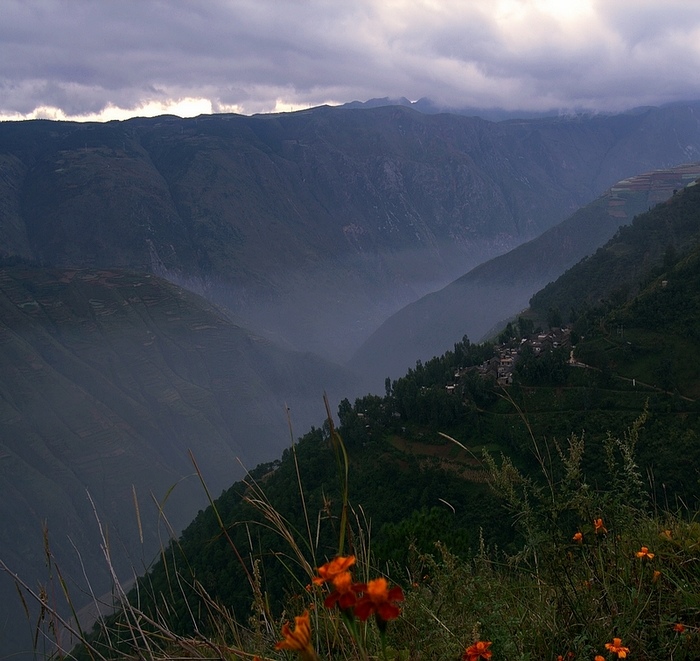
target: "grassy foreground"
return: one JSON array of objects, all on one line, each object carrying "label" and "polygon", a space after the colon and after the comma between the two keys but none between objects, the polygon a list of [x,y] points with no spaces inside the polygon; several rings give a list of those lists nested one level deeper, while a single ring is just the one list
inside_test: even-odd
[{"label": "grassy foreground", "polygon": [[[53,658],[98,659],[186,659],[267,660],[291,658],[384,660],[444,659],[485,660],[584,659],[687,660],[700,658],[700,526],[690,511],[663,512],[651,504],[633,456],[643,415],[622,438],[609,437],[604,447],[605,460],[594,477],[583,474],[584,440],[572,435],[565,446],[533,447],[542,472],[535,478],[522,475],[505,456],[499,462],[484,454],[492,487],[508,509],[524,543],[518,553],[509,555],[483,544],[475,557],[458,558],[437,539],[434,554],[411,552],[407,566],[374,566],[370,527],[359,504],[352,506],[347,491],[349,465],[341,437],[331,425],[330,434],[341,478],[340,510],[325,518],[338,533],[338,554],[332,558],[316,559],[314,541],[325,516],[306,511],[301,469],[298,465],[300,506],[305,510],[307,530],[295,531],[265,498],[264,486],[251,481],[248,500],[264,514],[267,524],[279,534],[280,546],[273,551],[292,576],[281,619],[273,616],[258,563],[247,563],[245,552],[231,544],[231,550],[246,568],[252,596],[252,614],[243,620],[208,595],[186,569],[173,577],[167,591],[154,596],[158,611],[140,609],[138,599],[125,600],[118,616],[100,620],[90,635],[62,620],[42,592],[34,593],[43,608],[45,635],[68,628],[81,643],[70,652],[65,642],[52,653]],[[181,581],[190,580],[199,593],[197,603],[187,602],[196,634],[183,636],[169,628],[171,596],[181,590]]]}]

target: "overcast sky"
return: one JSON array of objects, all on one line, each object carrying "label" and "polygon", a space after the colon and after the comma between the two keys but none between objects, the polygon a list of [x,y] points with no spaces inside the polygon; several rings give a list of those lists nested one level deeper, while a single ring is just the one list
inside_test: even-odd
[{"label": "overcast sky", "polygon": [[292,110],[323,104],[383,97],[429,98],[447,106],[539,110],[615,110],[700,98],[700,0],[0,0],[0,119],[40,118],[108,119],[171,112],[185,117],[210,112],[254,113]]}]

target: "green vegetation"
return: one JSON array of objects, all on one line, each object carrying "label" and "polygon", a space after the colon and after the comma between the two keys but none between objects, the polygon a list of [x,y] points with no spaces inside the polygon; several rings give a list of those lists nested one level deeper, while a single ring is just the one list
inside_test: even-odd
[{"label": "green vegetation", "polygon": [[[382,561],[365,508],[354,503],[353,459],[335,464],[332,447],[344,446],[333,426],[316,431],[317,466],[331,464],[336,486],[326,485],[326,501],[313,503],[313,489],[305,488],[307,458],[302,449],[310,440],[300,442],[279,464],[269,465],[250,475],[238,502],[247,508],[248,518],[227,526],[225,513],[232,490],[199,516],[177,545],[165,552],[160,565],[138,584],[122,614],[107,619],[74,655],[77,659],[172,658],[280,659],[275,647],[297,651],[301,659],[383,659],[458,658],[488,648],[496,658],[519,660],[542,658],[619,658],[615,650],[628,650],[630,659],[695,659],[700,652],[700,568],[696,559],[700,528],[687,509],[671,511],[654,506],[635,458],[647,421],[645,412],[619,437],[608,435],[601,445],[602,458],[591,471],[586,468],[587,448],[582,437],[574,434],[562,443],[530,441],[538,469],[525,474],[508,458],[484,451],[479,466],[494,498],[491,526],[510,526],[518,534],[506,548],[490,542],[474,525],[456,526],[449,509],[437,508],[411,513],[401,526],[386,526],[378,535],[399,556]],[[384,594],[391,604],[376,621],[364,619],[368,583],[384,578],[403,587]],[[278,480],[289,480],[286,493],[299,513],[299,527],[268,497]],[[342,584],[333,582],[327,561],[341,555],[336,563],[353,574],[345,607],[336,604]],[[236,594],[223,592],[239,582],[249,590],[246,608],[236,609]],[[344,467],[349,467],[351,502],[331,495],[344,492]],[[476,533],[461,552],[450,550],[462,544],[459,533]],[[296,616],[296,637],[281,624]],[[347,526],[340,526],[345,505],[350,505]],[[247,543],[239,545],[238,529],[246,528]],[[445,522],[457,533],[445,539]],[[227,574],[226,568],[242,570],[242,576]]]},{"label": "green vegetation", "polygon": [[[71,654],[63,641],[59,651],[75,659],[174,658],[278,659],[292,651],[307,659],[336,659],[501,658],[517,660],[575,658],[697,659],[700,649],[700,577],[697,563],[700,436],[698,365],[700,259],[693,246],[700,198],[693,189],[641,219],[532,304],[543,325],[555,328],[568,317],[574,329],[537,344],[519,341],[537,327],[531,313],[508,325],[501,336],[509,348],[471,344],[466,337],[443,356],[418,363],[401,378],[385,381],[385,394],[340,401],[338,430],[329,412],[325,426],[311,429],[276,461],[259,466],[215,499],[207,490],[207,466],[226,470],[225,460],[209,447],[206,464],[194,453],[194,465],[209,503],[177,540],[172,540],[128,593],[115,581],[116,614],[100,618],[89,635],[66,622],[55,595],[65,595],[70,610],[75,604],[47,536],[44,547],[53,583],[36,590],[16,576],[21,593],[41,607],[36,641],[72,629],[82,643]],[[93,374],[85,393],[95,400],[90,412],[100,413],[113,392],[116,405],[133,389],[143,393],[148,406],[175,415],[160,432],[185,432],[198,416],[195,401],[235,424],[220,399],[210,405],[203,373],[244,378],[240,366],[233,370],[182,341],[176,321],[230,337],[232,326],[208,309],[206,324],[191,318],[175,287],[154,288],[125,272],[45,272],[27,287],[4,268],[5,320],[37,314],[32,346],[26,337],[15,353],[31,357],[13,366],[21,387],[3,392],[3,401],[26,407],[32,380],[56,380],[57,367],[75,363],[79,374]],[[148,363],[147,377],[98,351],[75,359],[54,314],[83,319],[74,310],[90,311],[90,324],[75,323],[79,344],[97,328],[108,347],[118,344],[110,318],[142,328],[142,312],[158,339],[158,355],[124,352],[124,362]],[[45,413],[35,401],[25,417],[45,430],[68,422],[67,388],[53,388]],[[250,372],[243,404],[257,405],[264,380]],[[23,453],[46,453],[41,433],[27,434]],[[100,528],[96,535],[112,573],[110,530]],[[106,428],[85,422],[74,435],[108,436]],[[281,147],[273,133],[260,132],[270,150]],[[505,377],[499,370],[518,352],[514,370]],[[6,343],[18,342],[11,328],[3,333]],[[61,279],[76,280],[76,287],[60,288]],[[43,422],[39,412],[54,415],[56,423]],[[326,575],[335,564],[344,567],[338,576]],[[281,625],[295,616],[296,630]],[[121,384],[116,389],[106,382],[107,375]],[[168,318],[161,329],[155,314]],[[182,354],[198,357],[182,364]]]},{"label": "green vegetation", "polygon": [[[176,543],[172,543],[129,596],[132,607],[101,623],[88,645],[107,657],[143,650],[133,626],[158,639],[153,659],[190,641],[217,640],[232,658],[271,654],[282,622],[310,607],[316,650],[323,658],[456,658],[478,640],[490,643],[495,658],[613,658],[627,647],[631,659],[696,659],[699,649],[700,605],[695,554],[700,535],[695,518],[700,490],[696,466],[700,465],[700,419],[694,375],[699,258],[689,249],[665,252],[659,264],[646,271],[637,295],[611,296],[599,304],[581,303],[572,332],[578,365],[568,365],[570,348],[521,349],[512,386],[501,388],[479,367],[494,358],[494,347],[462,341],[443,356],[418,364],[402,378],[385,382],[385,394],[339,403],[341,445],[332,422],[305,435],[275,463],[259,467],[198,515]],[[357,581],[383,574],[404,588],[403,615],[381,632],[320,605],[327,592],[304,588],[324,561],[345,553],[357,556]],[[502,336],[514,349],[535,326],[527,316],[510,325]],[[549,303],[542,318],[558,322],[555,305]],[[639,243],[633,231],[626,239],[631,246]]]},{"label": "green vegetation", "polygon": [[632,224],[621,227],[609,242],[532,297],[530,307],[544,319],[550,310],[559,310],[566,320],[572,321],[590,307],[605,305],[615,307],[637,294],[646,283],[671,267],[680,254],[686,253],[700,242],[700,186],[690,186],[666,202],[635,218]]},{"label": "green vegetation", "polygon": [[587,339],[577,349],[577,357],[598,367],[615,371],[625,377],[652,384],[666,391],[672,391],[694,399],[700,396],[700,391],[697,376],[700,365],[696,346],[700,337],[700,250],[693,249],[683,257],[656,269],[649,274],[640,293],[625,304],[613,308],[607,305],[588,310],[576,323],[577,331]]}]

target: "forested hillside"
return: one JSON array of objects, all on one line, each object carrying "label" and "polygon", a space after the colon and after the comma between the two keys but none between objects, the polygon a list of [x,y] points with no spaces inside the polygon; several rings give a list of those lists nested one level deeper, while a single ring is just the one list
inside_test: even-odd
[{"label": "forested hillside", "polygon": [[650,383],[664,390],[695,399],[700,396],[698,377],[700,370],[700,357],[697,350],[700,331],[700,251],[696,247],[680,256],[670,249],[665,253],[663,262],[649,272],[640,286],[640,291],[626,302],[616,305],[608,300],[593,308],[585,308],[576,318],[574,328],[577,335],[585,338],[576,349],[576,357],[607,372],[615,372],[642,382]]},{"label": "forested hillside", "polygon": [[636,218],[631,225],[621,227],[615,236],[592,255],[570,269],[556,281],[537,293],[530,302],[532,309],[542,315],[550,308],[557,308],[567,320],[572,309],[578,312],[586,306],[596,305],[608,298],[613,304],[623,302],[629,297],[635,294],[648,278],[659,272],[654,269],[670,268],[679,253],[684,253],[697,244],[700,237],[700,212],[698,208],[700,197],[700,186],[691,186],[667,202]]}]

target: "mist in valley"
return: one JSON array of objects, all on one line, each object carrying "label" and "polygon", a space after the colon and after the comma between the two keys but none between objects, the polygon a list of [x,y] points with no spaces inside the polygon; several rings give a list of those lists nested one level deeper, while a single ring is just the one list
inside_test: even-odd
[{"label": "mist in valley", "polygon": [[[168,279],[200,293],[223,308],[234,322],[285,348],[316,354],[325,359],[353,370],[352,356],[386,320],[406,306],[429,294],[439,290],[480,264],[514,247],[512,238],[505,238],[501,241],[475,241],[472,245],[444,244],[425,250],[412,249],[378,252],[357,252],[333,259],[319,259],[308,269],[284,269],[280,272],[267,274],[267,282],[262,286],[235,284],[212,279],[204,282],[196,278],[187,278],[175,273],[163,273]],[[493,301],[496,317],[503,312],[497,301]],[[362,370],[355,370],[360,377]]]}]

